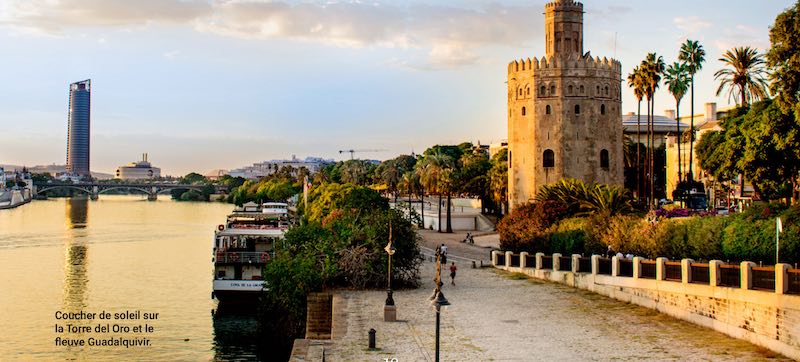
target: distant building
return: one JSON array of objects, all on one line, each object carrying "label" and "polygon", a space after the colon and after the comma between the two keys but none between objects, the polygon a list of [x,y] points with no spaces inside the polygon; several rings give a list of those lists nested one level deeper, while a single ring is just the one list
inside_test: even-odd
[{"label": "distant building", "polygon": [[293,155],[291,160],[274,160],[257,163],[250,166],[232,170],[228,173],[231,177],[242,177],[246,179],[257,179],[268,176],[285,167],[291,167],[297,170],[303,167],[309,170],[312,174],[317,172],[324,166],[335,161],[331,159],[325,159],[317,157],[307,157],[302,160]]},{"label": "distant building", "polygon": [[68,115],[67,165],[65,170],[69,173],[80,176],[91,176],[90,169],[90,145],[91,79],[70,84],[70,99]]},{"label": "distant building", "polygon": [[491,143],[489,146],[489,157],[492,158],[503,149],[508,149],[508,141],[506,140],[502,140],[502,141],[495,143]]},{"label": "distant building", "polygon": [[228,170],[219,169],[216,169],[209,171],[204,175],[207,179],[212,180],[218,180],[222,177],[228,174]]},{"label": "distant building", "polygon": [[[707,186],[711,184],[713,177],[700,167],[696,149],[697,143],[705,133],[713,131],[721,131],[720,120],[727,116],[729,112],[737,107],[733,106],[718,109],[716,103],[705,103],[705,113],[694,113],[694,126],[696,131],[695,142],[695,149],[692,155],[692,169],[695,180],[703,183]],[[667,140],[667,185],[666,189],[668,198],[672,198],[672,193],[675,189],[679,181],[678,164],[678,153],[677,138],[673,133]],[[681,152],[681,166],[682,180],[688,179],[690,156],[689,158],[690,147],[687,136],[681,142],[680,148]],[[734,197],[750,196],[753,192],[752,185],[746,182],[742,191],[737,181],[735,182]],[[711,206],[713,201],[720,200],[728,195],[714,195],[713,190],[709,190],[708,195]],[[680,118],[681,122],[688,128],[692,119],[691,114]]]},{"label": "distant building", "polygon": [[[689,129],[689,125],[681,122],[676,124],[674,111],[668,110],[665,115],[653,115],[653,131],[654,135],[653,144],[655,149],[666,143],[669,137],[673,137],[680,131],[682,133]],[[639,143],[646,146],[647,142],[647,115],[643,114],[639,117],[636,113],[630,112],[623,116],[623,127],[624,133],[631,141],[635,143],[637,139],[637,133]]]},{"label": "distant building", "polygon": [[128,165],[118,167],[115,174],[115,179],[130,180],[161,178],[161,173],[160,168],[153,167],[149,161],[147,153],[142,154],[142,160],[137,162],[132,162]]}]

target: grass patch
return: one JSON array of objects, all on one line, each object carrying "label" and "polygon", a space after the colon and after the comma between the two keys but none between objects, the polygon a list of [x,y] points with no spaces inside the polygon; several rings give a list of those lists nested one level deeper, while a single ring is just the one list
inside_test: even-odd
[{"label": "grass patch", "polygon": [[511,273],[505,276],[509,279],[514,280],[525,280],[529,278],[526,274],[517,272],[513,273]]}]

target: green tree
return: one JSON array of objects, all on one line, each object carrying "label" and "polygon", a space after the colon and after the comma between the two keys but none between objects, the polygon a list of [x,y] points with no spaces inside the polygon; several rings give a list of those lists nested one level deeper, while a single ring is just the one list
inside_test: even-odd
[{"label": "green tree", "polygon": [[676,132],[678,156],[678,179],[680,183],[683,177],[682,170],[681,145],[680,114],[680,104],[689,87],[689,76],[688,67],[682,63],[676,62],[666,68],[664,76],[664,80],[669,92],[672,94],[676,102]]},{"label": "green tree", "polygon": [[691,104],[690,136],[689,173],[689,178],[692,182],[694,179],[693,169],[694,157],[693,152],[695,139],[694,116],[695,115],[694,108],[694,90],[695,76],[702,68],[706,54],[703,47],[698,43],[700,42],[688,39],[682,45],[679,52],[679,60],[683,62],[687,65],[690,76]]},{"label": "green tree", "polygon": [[497,213],[508,214],[508,149],[504,148],[492,157],[491,164],[491,168],[488,173],[489,177],[489,186],[491,197],[495,204],[499,206],[496,211]]},{"label": "green tree", "polygon": [[653,126],[654,120],[655,94],[659,86],[665,68],[665,64],[662,56],[659,56],[655,53],[649,53],[640,66],[643,73],[643,81],[645,85],[645,92],[648,102],[648,144],[647,169],[649,189],[649,205],[651,209],[655,207],[656,202],[655,197],[655,171],[654,162],[655,158],[654,151],[654,131]]},{"label": "green tree", "polygon": [[208,179],[202,175],[199,174],[194,172],[192,172],[188,174],[181,178],[180,183],[185,184],[194,184],[207,183]]},{"label": "green tree", "polygon": [[800,93],[800,0],[777,16],[774,24],[769,31],[771,47],[767,54],[767,65],[772,69],[771,80],[771,89],[777,100],[778,104],[785,113],[797,112]]},{"label": "green tree", "polygon": [[769,97],[768,86],[766,78],[768,74],[765,66],[766,62],[763,54],[759,54],[757,50],[749,47],[738,47],[727,51],[719,60],[724,63],[726,67],[715,72],[715,80],[721,81],[715,95],[719,96],[727,87],[729,99],[734,99],[740,106],[747,107],[753,101],[758,101]]}]

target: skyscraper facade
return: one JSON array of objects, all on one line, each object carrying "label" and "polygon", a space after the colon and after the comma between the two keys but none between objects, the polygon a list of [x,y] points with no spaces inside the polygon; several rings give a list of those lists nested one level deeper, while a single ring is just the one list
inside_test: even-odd
[{"label": "skyscraper facade", "polygon": [[86,80],[70,84],[70,99],[68,117],[67,163],[66,170],[69,173],[81,176],[90,176],[90,126],[91,80]]}]

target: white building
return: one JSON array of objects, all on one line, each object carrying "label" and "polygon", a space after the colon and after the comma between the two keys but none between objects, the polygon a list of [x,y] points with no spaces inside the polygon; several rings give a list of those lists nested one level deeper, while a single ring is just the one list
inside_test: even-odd
[{"label": "white building", "polygon": [[285,167],[291,167],[297,170],[304,167],[312,174],[317,172],[324,166],[335,161],[331,159],[325,159],[317,157],[307,157],[304,159],[299,159],[293,154],[291,160],[272,160],[252,164],[254,165],[231,170],[228,174],[232,177],[242,177],[246,179],[256,179],[268,176]]},{"label": "white building", "polygon": [[136,162],[132,162],[128,165],[118,167],[115,174],[115,179],[130,180],[161,178],[160,168],[154,167],[148,161],[148,156],[145,152],[141,161]]}]

